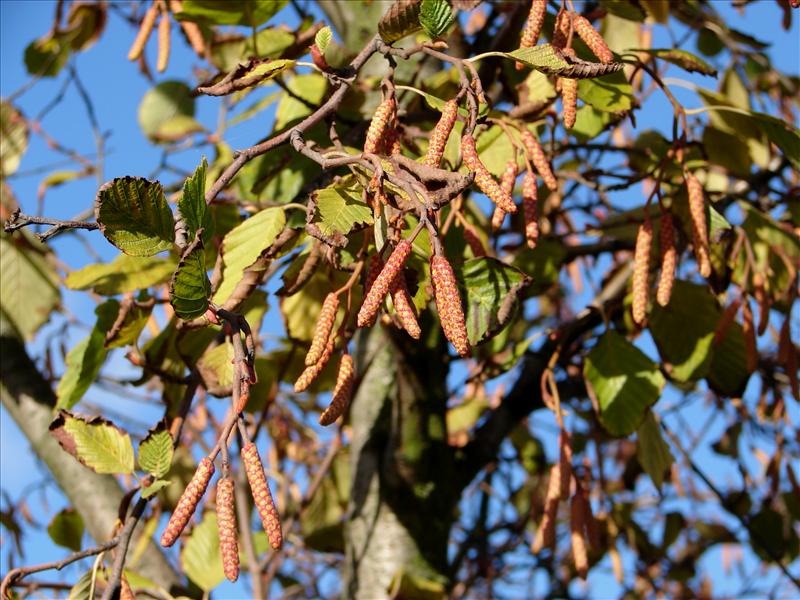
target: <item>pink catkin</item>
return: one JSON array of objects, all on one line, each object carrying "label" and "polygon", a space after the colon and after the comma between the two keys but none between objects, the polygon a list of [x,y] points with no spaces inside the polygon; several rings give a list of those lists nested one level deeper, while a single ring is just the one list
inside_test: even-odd
[{"label": "pink catkin", "polygon": [[282,531],[279,516],[271,495],[261,459],[254,443],[250,442],[245,445],[240,452],[256,508],[259,514],[264,530],[273,549],[279,549],[282,544]]},{"label": "pink catkin", "polygon": [[344,354],[341,359],[337,376],[337,380],[332,397],[331,403],[321,415],[319,419],[320,425],[327,426],[331,424],[344,413],[350,401],[354,382],[354,366],[351,354]]},{"label": "pink catkin", "polygon": [[311,366],[317,363],[323,352],[334,324],[339,303],[339,299],[337,294],[331,292],[326,297],[321,308],[312,338],[311,346],[305,358],[305,366]]},{"label": "pink catkin", "polygon": [[536,247],[539,236],[538,211],[538,192],[535,174],[526,171],[523,181],[523,191],[522,195],[523,201],[523,214],[524,218],[526,243],[532,249]]},{"label": "pink catkin", "polygon": [[529,130],[525,129],[521,134],[522,141],[527,151],[534,166],[544,181],[546,186],[552,191],[557,191],[558,187],[557,181],[548,161],[545,156],[543,148],[539,142]]},{"label": "pink catkin", "polygon": [[406,282],[402,268],[393,281],[390,287],[390,291],[395,312],[401,325],[412,338],[416,339],[420,339],[421,333],[414,307]]},{"label": "pink catkin", "polygon": [[364,300],[357,316],[357,327],[363,327],[373,323],[393,280],[402,269],[404,264],[411,252],[411,243],[406,240],[401,240],[397,245],[371,286],[366,293]]},{"label": "pink catkin", "polygon": [[481,161],[478,155],[474,138],[468,134],[462,135],[461,148],[463,161],[467,168],[475,174],[475,182],[479,189],[497,205],[505,211],[511,213],[516,212],[516,207],[510,195],[504,191],[500,185],[495,181],[491,174]]},{"label": "pink catkin", "polygon": [[221,554],[223,562],[223,570],[227,579],[234,582],[238,579],[239,569],[238,536],[237,531],[234,500],[234,482],[229,479],[220,479],[217,484],[216,497],[216,511]]},{"label": "pink catkin", "polygon": [[455,99],[451,99],[444,104],[441,117],[430,136],[429,145],[423,163],[428,166],[438,168],[442,159],[447,141],[455,123],[457,117],[458,105]]},{"label": "pink catkin", "polygon": [[194,475],[181,496],[176,506],[161,537],[160,542],[163,547],[169,547],[173,545],[184,529],[195,511],[200,500],[204,494],[215,470],[213,461],[205,456],[199,463]]},{"label": "pink catkin", "polygon": [[443,256],[432,256],[431,261],[431,274],[433,285],[435,301],[441,324],[446,337],[453,345],[459,355],[463,357],[469,356],[470,350],[465,320],[454,272],[448,260]]}]

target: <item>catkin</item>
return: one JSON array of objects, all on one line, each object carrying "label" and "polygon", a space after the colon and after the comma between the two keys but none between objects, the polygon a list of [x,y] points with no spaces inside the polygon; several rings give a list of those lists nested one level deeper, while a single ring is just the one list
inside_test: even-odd
[{"label": "catkin", "polygon": [[331,292],[325,298],[316,323],[310,347],[305,359],[305,366],[311,366],[317,363],[323,352],[333,327],[339,303],[339,299],[337,293]]},{"label": "catkin", "polygon": [[413,304],[402,268],[393,281],[390,287],[390,291],[395,312],[402,326],[413,339],[420,339],[421,335],[421,330],[418,322]]},{"label": "catkin", "polygon": [[176,506],[161,537],[160,542],[163,547],[169,547],[173,545],[180,535],[195,511],[200,500],[204,494],[215,469],[213,462],[210,458],[204,457],[200,462],[191,480],[185,489]]},{"label": "catkin", "polygon": [[561,10],[556,16],[553,36],[551,42],[552,46],[563,50],[566,46],[569,38],[571,17],[571,13],[564,10]]},{"label": "catkin", "polygon": [[571,436],[566,432],[562,430],[559,435],[559,497],[565,500],[569,498],[570,486],[572,475],[572,464],[573,454]]},{"label": "catkin", "polygon": [[560,497],[560,468],[558,463],[552,465],[550,470],[548,486],[546,494],[543,515],[532,544],[531,549],[532,553],[537,554],[545,547],[552,547],[555,542],[555,526],[556,522],[558,505]]},{"label": "catkin", "polygon": [[[547,0],[533,0],[529,14],[521,36],[520,44],[520,48],[529,48],[534,47],[537,43],[541,33],[547,6]],[[517,61],[516,66],[517,70],[521,70],[525,65]]]},{"label": "catkin", "polygon": [[373,322],[388,291],[393,280],[402,269],[404,264],[411,252],[412,246],[408,240],[401,240],[395,248],[373,283],[369,288],[357,316],[357,327],[363,327]]},{"label": "catkin", "polygon": [[238,579],[239,571],[239,563],[238,540],[234,500],[234,482],[229,479],[220,479],[217,484],[216,495],[216,511],[220,548],[223,564],[223,570],[227,579],[234,582]]},{"label": "catkin", "polygon": [[505,217],[506,213],[503,209],[498,206],[495,206],[492,216],[491,220],[491,224],[492,230],[497,231],[502,227]]},{"label": "catkin", "polygon": [[364,153],[377,153],[381,147],[385,132],[395,111],[396,103],[394,97],[390,96],[384,100],[377,108],[368,128],[364,148]]},{"label": "catkin", "polygon": [[549,164],[546,158],[542,147],[539,142],[529,130],[523,129],[521,135],[522,141],[527,150],[531,160],[537,171],[544,181],[546,186],[552,191],[557,191],[558,187],[557,181]]},{"label": "catkin", "polygon": [[504,191],[500,185],[496,182],[489,171],[481,161],[478,155],[474,138],[469,134],[462,135],[461,145],[463,161],[467,168],[475,174],[475,182],[479,189],[497,205],[505,211],[511,213],[516,212],[516,207],[510,194]]},{"label": "catkin", "polygon": [[715,346],[720,345],[724,340],[735,317],[739,310],[741,304],[741,300],[737,298],[724,310],[717,325],[712,343]]},{"label": "catkin", "polygon": [[458,108],[458,103],[454,98],[446,102],[442,110],[442,114],[433,131],[430,136],[429,145],[423,163],[428,166],[438,168],[443,155],[445,147],[456,120]]},{"label": "catkin", "polygon": [[295,382],[294,387],[295,392],[301,392],[307,389],[319,375],[327,364],[333,352],[335,346],[336,336],[334,332],[329,338],[318,361],[313,365],[307,366]]},{"label": "catkin", "polygon": [[282,546],[282,534],[280,520],[272,498],[259,454],[254,443],[249,441],[241,450],[241,456],[254,501],[262,523],[263,529],[267,534],[271,547],[277,550]]},{"label": "catkin", "polygon": [[644,323],[649,297],[649,288],[648,281],[649,277],[650,257],[653,236],[652,225],[649,216],[645,216],[645,220],[639,228],[636,240],[634,254],[632,290],[632,313],[634,322],[640,326]]},{"label": "catkin", "polygon": [[570,78],[561,78],[562,110],[562,117],[565,128],[572,129],[576,122],[577,106],[578,80]]},{"label": "catkin", "polygon": [[[379,254],[371,256],[367,270],[364,285],[364,295],[366,296],[383,268],[383,262]],[[365,326],[373,326],[377,318],[378,314],[377,310],[372,317],[372,318],[365,322]]]},{"label": "catkin", "polygon": [[711,274],[711,269],[709,245],[703,190],[699,181],[693,173],[685,171],[684,176],[687,188],[689,209],[692,223],[693,241],[695,252],[700,274],[707,279]]},{"label": "catkin", "polygon": [[570,525],[572,554],[575,567],[577,573],[581,578],[585,580],[588,572],[588,560],[585,536],[584,537],[585,525],[585,514],[580,496],[581,494],[578,490],[572,499],[570,509]]},{"label": "catkin", "polygon": [[657,289],[656,299],[659,305],[664,306],[668,306],[671,295],[675,276],[677,258],[677,253],[675,245],[675,234],[673,220],[670,212],[663,212],[660,221],[660,244],[661,266]]},{"label": "catkin", "polygon": [[319,424],[323,426],[327,426],[331,424],[344,413],[350,401],[354,382],[354,366],[351,354],[344,354],[341,359],[337,376],[337,381],[333,393],[331,403],[321,415],[319,419]]},{"label": "catkin", "polygon": [[128,54],[128,58],[131,62],[137,60],[141,55],[145,45],[154,27],[156,19],[159,13],[157,4],[154,2],[144,15],[138,32]]},{"label": "catkin", "polygon": [[609,63],[613,62],[614,58],[612,53],[602,36],[585,17],[577,14],[573,16],[573,29],[586,44],[595,56],[603,63]]},{"label": "catkin", "polygon": [[441,324],[445,335],[460,356],[465,357],[469,355],[470,351],[464,314],[454,272],[447,258],[443,256],[431,256],[431,274],[435,301]]},{"label": "catkin", "polygon": [[165,71],[168,64],[170,52],[170,35],[171,23],[167,12],[165,11],[161,16],[158,26],[158,49],[156,70],[160,73]]},{"label": "catkin", "polygon": [[[512,196],[515,183],[518,172],[518,168],[516,159],[510,159],[507,163],[506,169],[501,176],[500,185],[504,192],[510,196]],[[502,226],[506,213],[502,208],[496,206],[493,213],[491,221],[491,226],[493,230],[499,230]]]},{"label": "catkin", "polygon": [[538,212],[538,192],[536,178],[534,174],[530,172],[526,172],[523,181],[522,192],[523,208],[523,212],[525,227],[525,236],[528,247],[532,249],[536,247],[539,235]]},{"label": "catkin", "polygon": [[758,368],[758,358],[756,340],[756,334],[755,330],[752,310],[748,299],[744,299],[742,303],[743,333],[745,346],[746,366],[748,373],[752,373]]}]

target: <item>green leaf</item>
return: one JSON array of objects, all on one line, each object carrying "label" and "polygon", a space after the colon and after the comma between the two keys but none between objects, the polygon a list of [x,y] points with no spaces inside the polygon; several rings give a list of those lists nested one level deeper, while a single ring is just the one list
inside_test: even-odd
[{"label": "green leaf", "polygon": [[448,0],[422,0],[419,11],[419,20],[420,24],[428,36],[435,39],[445,33],[454,19],[452,9]]},{"label": "green leaf", "polygon": [[84,2],[75,2],[70,4],[67,20],[69,28],[69,42],[71,50],[84,50],[89,48],[97,41],[104,30],[107,18],[107,7],[103,4],[95,4]]},{"label": "green leaf", "polygon": [[216,25],[242,25],[254,28],[266,22],[280,10],[286,4],[287,0],[183,0],[181,11],[176,14],[177,19]]},{"label": "green leaf", "polygon": [[381,38],[387,43],[391,43],[419,30],[421,28],[420,21],[420,12],[422,0],[396,0],[381,18],[378,25],[378,30]]},{"label": "green leaf", "polygon": [[180,554],[180,561],[184,573],[201,589],[205,592],[209,592],[222,582],[224,575],[219,543],[216,514],[210,511],[205,513],[201,522],[193,529]]},{"label": "green leaf", "polygon": [[134,471],[134,454],[129,435],[108,421],[96,416],[88,419],[75,416],[62,409],[49,427],[50,432],[57,440],[64,450],[72,455],[85,466],[98,473],[129,474]]},{"label": "green leaf", "polygon": [[515,258],[513,265],[528,275],[532,279],[532,284],[525,292],[529,295],[540,295],[549,289],[558,282],[561,266],[566,255],[565,246],[559,242],[545,238],[540,240],[535,249],[524,248]]},{"label": "green leaf", "polygon": [[663,438],[657,418],[652,411],[648,410],[642,423],[637,430],[637,459],[645,471],[651,478],[657,489],[661,489],[665,472],[670,468],[674,460],[669,447]]},{"label": "green leaf", "polygon": [[174,219],[165,198],[161,184],[138,177],[120,177],[105,183],[98,191],[95,206],[95,215],[101,231],[110,242],[127,254],[134,256],[150,256],[172,248],[174,239]]},{"label": "green leaf", "polygon": [[245,269],[254,263],[258,258],[274,241],[285,225],[285,215],[281,208],[276,207],[263,210],[250,217],[232,230],[224,237],[222,245],[223,264],[222,281],[214,296],[214,303],[223,304],[240,280]]},{"label": "green leaf", "polygon": [[493,52],[487,53],[488,56],[499,56],[522,63],[527,66],[538,70],[546,74],[579,79],[599,77],[620,71],[624,68],[622,63],[598,63],[590,62],[564,54],[561,50],[549,44],[540,44],[529,48],[520,48],[509,53]]},{"label": "green leaf", "polygon": [[178,203],[178,211],[186,227],[186,237],[190,242],[194,239],[196,231],[203,228],[202,241],[205,246],[210,242],[214,232],[214,224],[212,214],[205,201],[205,185],[207,166],[207,161],[204,157],[192,176],[184,181],[183,194]]},{"label": "green leaf", "polygon": [[[193,119],[195,112],[195,101],[192,95],[192,90],[184,83],[180,81],[166,81],[157,85],[146,93],[139,106],[138,113],[139,124],[146,137],[152,142],[173,141],[180,139],[181,130],[190,133],[200,126]],[[180,128],[174,125],[179,124]]]},{"label": "green leaf", "polygon": [[608,112],[598,110],[593,107],[588,105],[584,105],[577,110],[576,122],[571,131],[572,134],[585,141],[591,140],[603,132],[612,121],[613,116]]},{"label": "green leaf", "polygon": [[[746,360],[746,350],[742,325],[734,321],[729,327],[726,336],[718,346],[712,348],[712,357],[706,377],[707,382],[710,388],[719,394],[730,397],[741,397],[745,390],[749,377]],[[717,321],[721,315],[720,311]]]},{"label": "green leaf", "polygon": [[417,600],[440,600],[447,597],[445,581],[433,579],[416,573],[411,573],[402,569],[395,574],[387,587],[387,593],[391,592],[392,596],[398,598],[413,598]]},{"label": "green leaf", "polygon": [[373,214],[371,209],[362,199],[363,188],[354,177],[349,177],[337,183],[316,191],[312,195],[312,200],[317,206],[311,223],[314,227],[309,229],[309,233],[335,246],[342,247],[347,245],[347,235],[352,231],[373,223]]},{"label": "green leaf", "polygon": [[173,441],[169,431],[167,430],[166,423],[162,421],[154,428],[150,430],[145,438],[140,442],[138,456],[139,465],[144,470],[150,473],[157,478],[161,478],[168,472],[172,462],[173,452]]},{"label": "green leaf", "polygon": [[716,77],[718,73],[716,69],[698,56],[688,51],[676,48],[669,49],[631,49],[631,51],[644,52],[680,67],[689,72],[697,72],[709,76]]},{"label": "green leaf", "polygon": [[66,278],[65,283],[69,289],[78,290],[92,289],[95,293],[108,296],[127,293],[146,288],[167,281],[177,267],[176,259],[171,256],[165,257],[138,257],[120,254],[110,263],[100,263],[88,265],[82,269],[69,273]]},{"label": "green leaf", "polygon": [[69,57],[70,49],[67,37],[62,35],[54,34],[49,34],[30,43],[26,48],[24,54],[24,60],[28,74],[38,77],[55,77],[61,71]]},{"label": "green leaf", "polygon": [[105,347],[109,349],[120,347],[135,343],[138,339],[140,334],[150,317],[154,304],[152,301],[148,302],[149,298],[146,293],[140,293],[139,300],[127,299],[124,302],[130,303],[127,307],[120,305],[120,312],[125,311],[122,323],[113,333],[109,331],[105,339]]},{"label": "green leaf", "polygon": [[94,600],[90,596],[90,592],[92,588],[92,580],[93,570],[91,569],[83,574],[71,588],[68,595],[67,600]]},{"label": "green leaf", "polygon": [[310,115],[313,111],[313,107],[319,106],[323,101],[328,88],[328,82],[324,77],[316,73],[296,75],[285,83],[289,93],[284,93],[278,105],[275,118],[274,131],[282,131],[290,125]]},{"label": "green leaf", "polygon": [[481,257],[467,260],[461,268],[456,270],[456,275],[463,283],[465,294],[467,334],[471,345],[475,346],[489,339],[496,334],[508,323],[522,291],[531,281],[529,277],[517,269],[494,258]]},{"label": "green leaf", "polygon": [[220,397],[230,396],[233,379],[233,363],[234,354],[232,344],[225,342],[207,350],[198,361],[197,367],[203,379],[204,386],[210,394]]},{"label": "green leaf", "polygon": [[141,488],[141,497],[146,499],[154,495],[164,488],[169,486],[173,482],[170,480],[155,480],[149,486]]},{"label": "green leaf", "polygon": [[205,263],[205,251],[201,242],[188,247],[187,252],[181,260],[170,283],[170,302],[174,309],[177,316],[184,320],[191,320],[204,314],[208,308],[208,299],[211,294],[211,285],[207,275],[207,271]]},{"label": "green leaf", "polygon": [[509,128],[493,125],[481,133],[480,137],[476,139],[476,148],[480,158],[486,168],[495,176],[499,178],[505,170],[508,162],[516,157],[516,152],[513,141],[506,132]]},{"label": "green leaf", "polygon": [[321,53],[324,54],[328,46],[332,40],[332,32],[329,26],[325,26],[316,33],[315,38],[315,44]]},{"label": "green leaf", "polygon": [[80,550],[81,546],[81,541],[84,530],[84,523],[80,514],[72,508],[65,508],[55,515],[49,524],[47,530],[50,537],[57,545],[64,547],[76,552]]},{"label": "green leaf", "polygon": [[[341,272],[322,268],[316,271],[305,285],[295,294],[280,298],[280,306],[287,335],[290,339],[308,342],[312,339],[315,325],[324,299],[328,293],[346,281]],[[354,291],[354,297],[361,297],[356,295],[361,292]]]},{"label": "green leaf", "polygon": [[598,110],[609,112],[627,111],[631,109],[633,93],[631,84],[625,80],[624,74],[620,72],[600,79],[583,79],[578,82],[578,97],[589,105]]},{"label": "green leaf", "polygon": [[584,369],[584,376],[598,402],[600,410],[600,422],[608,432],[615,436],[627,436],[638,428],[643,420],[646,409],[657,401],[665,382],[655,363],[631,343],[612,329],[603,334],[585,360]]},{"label": "green leaf", "polygon": [[283,59],[255,58],[246,62],[238,64],[235,69],[214,83],[198,87],[198,92],[211,96],[220,96],[227,95],[264,83],[273,79],[295,64],[294,60]]},{"label": "green leaf", "polygon": [[11,104],[5,101],[0,101],[0,176],[5,177],[15,173],[28,146],[29,132],[27,124],[22,114]]}]

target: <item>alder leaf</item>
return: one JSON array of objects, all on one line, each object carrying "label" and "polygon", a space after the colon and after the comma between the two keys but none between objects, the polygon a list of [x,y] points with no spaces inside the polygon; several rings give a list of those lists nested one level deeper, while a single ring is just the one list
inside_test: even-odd
[{"label": "alder leaf", "polygon": [[121,474],[131,474],[134,468],[134,453],[129,434],[108,421],[99,417],[86,418],[76,416],[62,409],[50,425],[49,430],[65,451],[71,454],[82,464],[98,473]]},{"label": "alder leaf", "polygon": [[209,84],[198,87],[196,92],[211,96],[223,96],[252,87],[271,80],[277,77],[287,69],[291,68],[295,64],[295,60],[282,59],[254,58],[242,63],[238,64],[236,68],[226,75],[214,77]]},{"label": "alder leaf", "polygon": [[28,147],[29,133],[27,123],[22,114],[11,104],[5,101],[0,101],[0,176],[5,177],[14,173],[17,169],[21,159]]},{"label": "alder leaf", "polygon": [[202,130],[202,126],[194,120],[195,104],[191,89],[185,82],[172,80],[160,83],[146,93],[139,106],[138,113],[138,121],[143,132],[148,139],[153,142],[167,142],[176,141],[195,131]]},{"label": "alder leaf", "polygon": [[193,529],[180,554],[180,560],[183,571],[197,586],[205,592],[209,592],[222,582],[224,575],[220,549],[216,514],[210,511],[205,513],[200,523]]},{"label": "alder leaf", "polygon": [[209,305],[208,299],[211,294],[211,285],[207,275],[205,261],[205,251],[203,247],[201,234],[187,249],[178,266],[170,282],[170,303],[175,310],[176,315],[183,320],[190,320],[198,317],[205,313]]},{"label": "alder leaf", "polygon": [[211,212],[205,201],[205,183],[207,167],[207,162],[204,156],[193,175],[185,180],[182,197],[178,202],[178,211],[186,227],[186,236],[189,241],[193,240],[197,231],[203,229],[202,239],[203,245],[207,245],[213,236],[214,224]]},{"label": "alder leaf", "polygon": [[578,97],[587,104],[598,110],[606,112],[617,112],[630,110],[632,106],[633,92],[631,84],[627,81],[622,73],[615,73],[607,77],[580,80],[578,84]]},{"label": "alder leaf", "polygon": [[312,195],[311,201],[316,205],[312,220],[307,229],[310,234],[325,242],[338,247],[345,247],[348,242],[347,234],[363,226],[373,224],[373,214],[371,209],[362,199],[363,187],[353,178],[349,177],[341,181],[316,191]]},{"label": "alder leaf", "polygon": [[171,485],[172,481],[170,480],[154,480],[149,486],[141,488],[141,497],[145,499],[150,497],[154,495],[167,486]]},{"label": "alder leaf", "polygon": [[565,54],[559,49],[549,44],[540,44],[529,48],[520,48],[509,53],[490,52],[489,55],[498,55],[524,64],[529,67],[534,68],[546,74],[579,79],[599,77],[620,71],[624,65],[616,62],[610,63],[598,63],[590,62]]},{"label": "alder leaf", "polygon": [[141,468],[150,473],[157,478],[161,478],[168,472],[172,462],[173,452],[173,441],[165,421],[161,421],[158,425],[149,431],[147,435],[139,444],[138,461]]},{"label": "alder leaf", "polygon": [[89,569],[86,573],[84,573],[70,589],[67,600],[94,600],[90,597],[90,593],[92,586],[92,582],[93,570]]},{"label": "alder leaf", "polygon": [[695,72],[714,77],[718,74],[717,69],[712,66],[696,55],[688,51],[676,48],[663,49],[631,49],[632,52],[643,52],[651,55],[676,65],[689,72]]},{"label": "alder leaf", "polygon": [[329,26],[325,26],[316,33],[315,38],[315,44],[321,53],[324,54],[328,46],[332,40],[332,32]]},{"label": "alder leaf", "polygon": [[419,30],[421,25],[419,20],[422,0],[396,0],[379,21],[378,28],[379,33],[384,42],[391,43]]},{"label": "alder leaf", "polygon": [[70,507],[62,510],[55,515],[48,525],[47,530],[49,537],[58,545],[77,552],[81,547],[81,541],[84,530],[84,523],[80,513]]},{"label": "alder leaf", "polygon": [[177,266],[176,260],[173,256],[161,257],[138,257],[120,254],[110,263],[98,263],[88,265],[82,269],[68,273],[65,282],[67,288],[74,290],[85,290],[89,289],[98,294],[108,296],[122,294],[139,290],[168,281]]},{"label": "alder leaf", "polygon": [[255,28],[269,20],[286,4],[287,0],[184,0],[181,6],[181,10],[176,15],[176,19],[191,21],[211,25],[241,25]]},{"label": "alder leaf", "polygon": [[160,183],[147,180],[143,178],[126,176],[114,179],[104,184],[98,191],[95,203],[95,216],[102,232],[109,241],[125,253],[132,256],[151,256],[168,249],[172,248],[174,239],[174,219],[167,203]]},{"label": "alder leaf", "polygon": [[[105,347],[109,349],[125,346],[136,342],[150,317],[154,304],[146,293],[142,292],[136,300],[128,299],[119,304],[118,312],[114,324],[105,336]],[[118,323],[121,314],[123,320]]]},{"label": "alder leaf", "polygon": [[420,7],[419,21],[426,34],[433,39],[440,37],[449,27],[453,20],[453,12],[448,0],[422,0]]},{"label": "alder leaf", "polygon": [[651,478],[657,489],[661,488],[664,478],[664,474],[675,461],[668,445],[664,440],[658,421],[652,410],[648,410],[642,423],[637,430],[637,459],[645,471]]}]

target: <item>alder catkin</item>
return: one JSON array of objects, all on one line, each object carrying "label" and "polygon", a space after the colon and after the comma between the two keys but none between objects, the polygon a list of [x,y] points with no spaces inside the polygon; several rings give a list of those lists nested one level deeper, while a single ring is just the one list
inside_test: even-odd
[{"label": "alder catkin", "polygon": [[671,213],[667,212],[663,212],[660,219],[660,251],[661,259],[660,274],[658,282],[656,298],[659,305],[664,306],[668,306],[671,295],[675,276],[677,258],[677,253],[675,245],[675,234],[673,221]]},{"label": "alder catkin", "polygon": [[492,230],[497,231],[502,227],[505,218],[506,212],[498,206],[495,206],[492,216],[491,220],[491,224]]},{"label": "alder catkin", "polygon": [[364,153],[377,153],[381,147],[385,132],[395,111],[396,102],[392,95],[381,102],[377,108],[368,128],[364,148]]},{"label": "alder catkin", "polygon": [[749,300],[745,298],[742,303],[743,333],[745,346],[746,366],[748,373],[754,373],[758,366],[758,359],[756,339],[756,334],[752,310],[750,306]]},{"label": "alder catkin", "polygon": [[272,498],[259,454],[254,443],[249,441],[241,450],[241,456],[254,501],[262,523],[263,529],[267,534],[271,547],[277,550],[282,546],[282,535],[280,519]]},{"label": "alder catkin", "polygon": [[307,389],[319,375],[327,364],[334,350],[336,338],[336,334],[332,333],[328,340],[318,361],[313,365],[306,367],[295,382],[294,387],[295,392],[301,392]]},{"label": "alder catkin", "polygon": [[171,23],[167,12],[165,11],[161,16],[158,26],[158,49],[156,69],[160,73],[165,71],[168,65],[170,50],[170,35]]},{"label": "alder catkin", "polygon": [[[547,6],[547,0],[533,0],[520,40],[520,48],[529,48],[534,47],[537,43],[541,33]],[[524,68],[524,63],[517,62],[516,65],[517,70]]]},{"label": "alder catkin", "polygon": [[160,539],[160,544],[164,547],[169,547],[173,545],[180,535],[195,511],[200,500],[204,494],[215,469],[213,462],[210,458],[204,457],[200,462],[191,480],[185,489],[176,506]]},{"label": "alder catkin", "polygon": [[570,486],[572,475],[572,464],[573,454],[571,436],[566,432],[562,430],[559,435],[559,497],[565,500],[569,498]]},{"label": "alder catkin", "polygon": [[570,78],[560,78],[561,83],[562,105],[562,117],[565,128],[572,129],[576,122],[577,108],[578,80]]},{"label": "alder catkin", "polygon": [[357,327],[363,327],[374,322],[381,305],[394,279],[401,271],[404,264],[411,252],[412,246],[408,240],[401,240],[397,245],[374,281],[366,293],[364,300],[357,316]]},{"label": "alder catkin", "polygon": [[430,136],[428,148],[423,163],[428,166],[438,168],[440,164],[450,134],[456,121],[458,110],[458,103],[454,98],[446,102],[442,110],[441,116]]},{"label": "alder catkin", "polygon": [[332,330],[334,324],[339,303],[339,299],[337,293],[331,292],[325,298],[316,323],[310,347],[305,359],[305,366],[311,366],[317,363],[323,352]]},{"label": "alder catkin", "polygon": [[544,507],[544,512],[532,544],[531,549],[532,553],[537,554],[546,547],[552,547],[555,542],[555,526],[556,522],[558,505],[560,497],[560,482],[561,480],[559,462],[551,466]]},{"label": "alder catkin", "polygon": [[[516,159],[510,159],[507,163],[506,169],[501,176],[500,185],[503,191],[510,197],[512,196],[515,183],[518,172],[518,168]],[[499,230],[502,226],[506,213],[502,208],[496,205],[491,220],[491,226],[494,231]]]},{"label": "alder catkin", "polygon": [[145,45],[154,27],[156,19],[159,13],[157,4],[154,2],[144,15],[138,32],[128,54],[128,58],[131,62],[137,60],[141,55]]},{"label": "alder catkin", "polygon": [[609,63],[613,62],[614,58],[612,53],[602,36],[593,26],[589,20],[582,16],[577,14],[573,16],[573,29],[586,44],[595,56],[603,63]]},{"label": "alder catkin", "polygon": [[641,326],[644,322],[646,314],[649,296],[649,288],[648,281],[649,277],[650,257],[653,236],[652,225],[649,216],[645,216],[645,220],[639,228],[636,240],[634,254],[632,289],[632,313],[634,322]]},{"label": "alder catkin", "polygon": [[546,186],[552,191],[557,191],[558,187],[557,181],[549,164],[546,158],[542,147],[539,142],[529,130],[524,129],[521,134],[521,138],[533,164],[537,171],[544,181]]},{"label": "alder catkin", "polygon": [[470,351],[464,314],[454,272],[447,258],[443,256],[431,256],[431,273],[435,302],[442,327],[446,337],[451,343],[460,356],[465,357],[469,355]]},{"label": "alder catkin", "polygon": [[344,413],[350,401],[354,382],[354,364],[351,354],[344,354],[341,359],[337,376],[337,381],[333,392],[332,399],[329,405],[319,418],[319,424],[323,426],[327,426],[331,424]]},{"label": "alder catkin", "polygon": [[707,279],[711,274],[711,269],[709,243],[705,210],[705,204],[702,186],[696,176],[689,171],[685,171],[684,176],[687,188],[689,209],[692,223],[693,243],[700,274]]},{"label": "alder catkin", "polygon": [[553,36],[551,42],[552,46],[562,49],[565,48],[569,38],[571,18],[571,13],[562,9],[556,16]]},{"label": "alder catkin", "polygon": [[[376,254],[371,257],[367,268],[365,281],[364,284],[364,294],[365,298],[383,268],[383,262],[379,254]],[[369,321],[365,321],[365,326],[373,326],[377,319],[378,313],[377,310]]]},{"label": "alder catkin", "polygon": [[220,479],[217,484],[216,493],[216,511],[220,548],[223,564],[223,570],[227,579],[234,583],[238,578],[239,572],[239,563],[238,540],[234,499],[234,482],[229,479]]},{"label": "alder catkin", "polygon": [[573,559],[576,571],[579,577],[585,580],[588,572],[588,560],[585,536],[584,537],[585,525],[585,515],[580,496],[580,492],[576,492],[572,499],[570,509],[570,521],[571,543]]},{"label": "alder catkin", "polygon": [[474,138],[469,133],[462,136],[461,142],[462,158],[467,168],[475,174],[475,182],[479,189],[497,205],[505,211],[511,213],[516,212],[516,207],[510,194],[504,191],[502,187],[495,181],[491,174],[481,161],[478,155]]},{"label": "alder catkin", "polygon": [[412,299],[409,292],[402,268],[393,281],[390,287],[390,291],[395,312],[401,325],[410,336],[414,339],[420,339],[421,335],[421,330],[418,323]]},{"label": "alder catkin", "polygon": [[526,172],[523,179],[522,193],[524,222],[525,226],[525,236],[528,247],[532,249],[536,247],[539,235],[538,212],[538,191],[537,187],[536,176],[530,172]]}]

